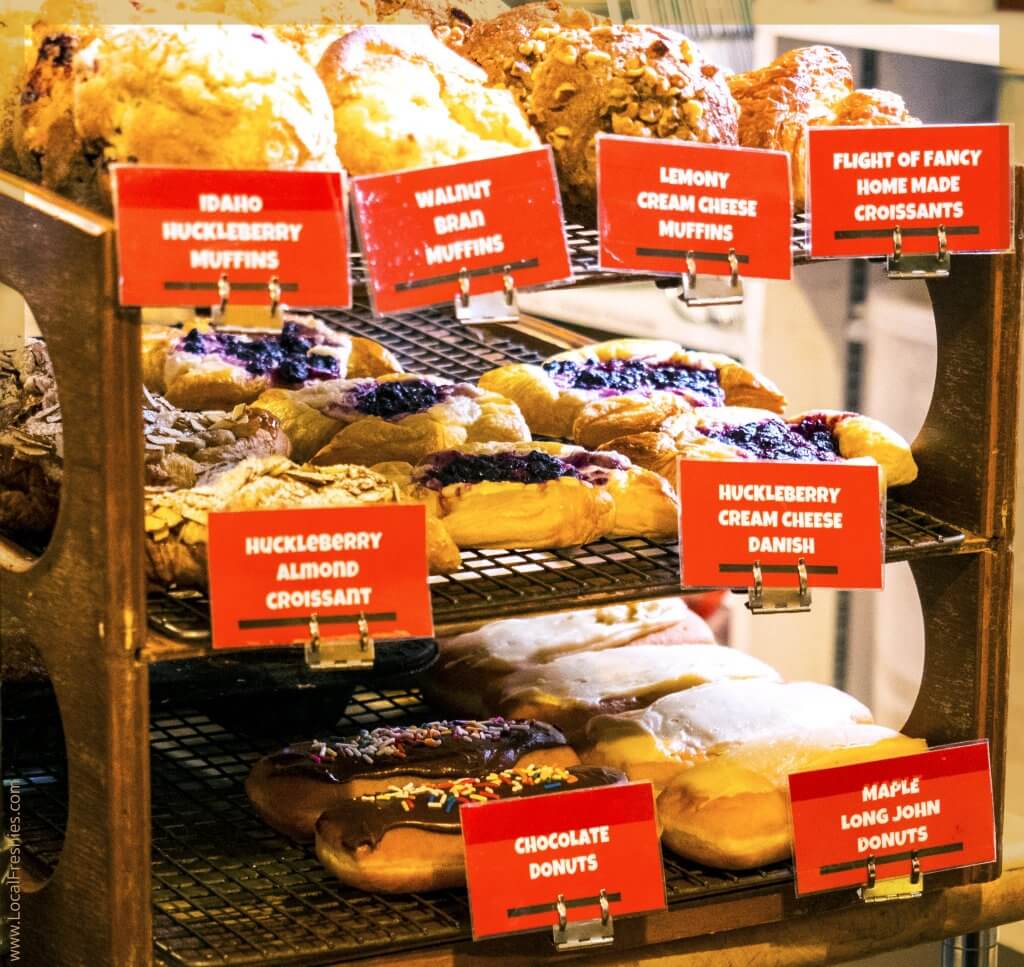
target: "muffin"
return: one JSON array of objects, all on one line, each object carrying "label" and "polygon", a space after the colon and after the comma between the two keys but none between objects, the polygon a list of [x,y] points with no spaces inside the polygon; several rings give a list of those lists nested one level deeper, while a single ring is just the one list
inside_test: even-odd
[{"label": "muffin", "polygon": [[488,88],[483,70],[448,49],[425,26],[362,27],[332,44],[317,69],[333,106],[338,155],[346,170],[355,175],[387,172],[493,156],[538,146],[539,142],[508,91]]},{"label": "muffin", "polygon": [[460,50],[487,70],[489,80],[507,87],[515,95],[543,140],[552,145],[568,209],[579,217],[592,220],[596,191],[596,135],[606,133],[727,144],[737,143],[738,107],[730,94],[721,69],[703,61],[699,50],[685,36],[666,29],[612,24],[582,11],[568,11],[551,2],[514,8],[487,24],[472,28]]}]

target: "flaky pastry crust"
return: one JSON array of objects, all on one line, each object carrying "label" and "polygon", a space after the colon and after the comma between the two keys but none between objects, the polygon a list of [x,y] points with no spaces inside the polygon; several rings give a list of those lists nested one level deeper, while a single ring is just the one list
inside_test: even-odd
[{"label": "flaky pastry crust", "polygon": [[445,46],[424,26],[361,27],[329,46],[317,69],[330,98],[338,138],[337,153],[346,170],[354,175],[388,172],[500,155],[537,146],[539,142],[508,92],[487,87],[484,72]]},{"label": "flaky pastry crust", "polygon": [[542,366],[531,364],[509,364],[480,376],[480,385],[516,401],[535,434],[568,438],[583,446],[594,447],[623,435],[657,429],[669,418],[707,403],[706,396],[684,387],[677,391],[596,389],[576,388],[547,367],[560,361],[584,364],[589,361],[604,363],[614,360],[637,360],[655,365],[674,364],[688,369],[714,371],[726,405],[755,406],[782,413],[786,400],[774,382],[725,355],[687,350],[672,341],[624,338],[607,341],[554,355]]},{"label": "flaky pastry crust", "polygon": [[[275,414],[292,440],[293,458],[299,461],[311,460],[316,465],[351,463],[366,465],[391,461],[420,462],[428,453],[480,442],[530,440],[530,431],[516,405],[498,394],[464,383],[413,374],[393,374],[376,379],[340,380],[318,382],[297,390],[273,389],[264,392],[254,405]],[[382,417],[359,409],[359,395],[387,389],[396,383],[439,388],[441,399],[426,408]]]},{"label": "flaky pastry crust", "polygon": [[[398,502],[395,487],[387,479],[365,468],[348,465],[322,468],[298,465],[283,457],[251,458],[212,476],[209,482],[190,489],[146,492],[145,518],[147,566],[148,576],[158,584],[206,587],[207,579],[207,515],[212,511],[331,506],[350,506]],[[443,573],[457,570],[461,557],[442,525],[428,517],[428,557],[432,571]]]},{"label": "flaky pastry crust", "polygon": [[[163,394],[177,407],[196,410],[229,408],[239,403],[251,403],[273,386],[272,376],[266,373],[252,374],[240,362],[214,353],[196,353],[187,351],[183,345],[187,331],[157,325],[143,326],[142,362],[144,383],[151,391]],[[401,371],[401,365],[391,352],[374,341],[337,332],[312,316],[291,315],[285,321],[301,324],[316,344],[309,352],[333,356],[338,362],[339,375],[349,378],[375,376]],[[242,339],[259,339],[264,334],[235,333]]]},{"label": "flaky pastry crust", "polygon": [[569,474],[535,483],[484,480],[443,484],[430,476],[434,461],[449,458],[455,451],[433,454],[416,468],[406,463],[379,464],[373,468],[396,482],[411,499],[426,503],[430,515],[442,521],[458,546],[485,548],[553,548],[587,543],[604,536],[639,536],[662,537],[676,533],[677,506],[671,489],[656,475],[641,470],[613,454],[596,456],[578,448],[547,441],[521,444],[495,443],[462,447],[457,453],[472,456],[545,454],[562,461],[574,461],[581,468],[578,475]]}]

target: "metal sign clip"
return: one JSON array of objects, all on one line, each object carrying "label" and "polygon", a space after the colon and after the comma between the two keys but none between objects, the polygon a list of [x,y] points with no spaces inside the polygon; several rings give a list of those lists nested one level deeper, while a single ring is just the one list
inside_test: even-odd
[{"label": "metal sign clip", "polygon": [[923,891],[923,876],[917,852],[911,852],[911,873],[907,876],[888,877],[878,881],[876,860],[872,855],[867,858],[868,883],[859,889],[858,893],[863,902],[870,903],[909,899],[921,896]]},{"label": "metal sign clip", "polygon": [[280,328],[283,324],[282,287],[278,277],[274,276],[266,283],[269,300],[269,319],[266,309],[258,306],[230,305],[231,284],[227,273],[221,273],[217,283],[218,304],[212,307],[210,315],[212,325],[244,328],[265,327]]},{"label": "metal sign clip", "polygon": [[[607,946],[614,942],[614,924],[606,891],[603,888],[597,898],[587,898],[589,902],[598,901],[601,913],[600,918],[569,923],[567,916],[567,905],[563,894],[559,894],[556,903],[558,923],[552,927],[553,942],[557,951],[572,951],[588,948]],[[581,901],[574,901],[573,906],[581,905]]]},{"label": "metal sign clip", "polygon": [[766,588],[763,583],[763,572],[759,561],[755,561],[752,566],[753,580],[753,587],[749,589],[746,607],[754,614],[787,614],[807,612],[811,609],[811,593],[808,586],[808,578],[805,560],[801,557],[796,565],[800,585],[796,588],[782,587]]},{"label": "metal sign clip", "polygon": [[[951,264],[946,229],[942,224],[937,229],[937,250],[935,254],[924,254],[904,255],[903,250],[903,230],[897,225],[892,231],[893,247],[893,254],[888,256],[886,266],[888,279],[920,279],[949,277]],[[921,229],[913,234],[922,234],[926,231]]]},{"label": "metal sign clip", "polygon": [[510,266],[505,266],[503,274],[503,291],[472,295],[470,291],[470,273],[465,267],[459,271],[459,290],[454,299],[454,309],[457,320],[466,324],[477,325],[517,322],[521,314],[515,299],[515,288]]},{"label": "metal sign clip", "polygon": [[321,640],[318,616],[314,612],[309,621],[310,638],[305,647],[305,661],[312,670],[347,670],[366,669],[372,667],[375,659],[375,643],[369,631],[365,615],[361,613],[358,620],[358,639]]},{"label": "metal sign clip", "polygon": [[698,279],[694,255],[692,251],[686,253],[686,271],[682,277],[682,288],[680,299],[689,307],[701,307],[740,304],[743,300],[743,288],[739,276],[739,263],[734,249],[730,249],[728,256],[730,271],[729,276],[703,276]]}]

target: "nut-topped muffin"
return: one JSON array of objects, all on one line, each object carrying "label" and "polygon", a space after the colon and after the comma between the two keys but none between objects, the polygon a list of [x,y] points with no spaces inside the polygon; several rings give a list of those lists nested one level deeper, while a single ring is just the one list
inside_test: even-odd
[{"label": "nut-topped muffin", "polygon": [[727,144],[737,144],[738,109],[720,68],[704,61],[698,48],[683,35],[669,30],[631,25],[617,25],[579,11],[566,11],[553,2],[519,7],[470,30],[461,51],[484,67],[491,82],[504,85],[512,90],[542,138],[552,145],[568,206],[578,215],[591,218],[596,192],[596,134],[605,133]]}]

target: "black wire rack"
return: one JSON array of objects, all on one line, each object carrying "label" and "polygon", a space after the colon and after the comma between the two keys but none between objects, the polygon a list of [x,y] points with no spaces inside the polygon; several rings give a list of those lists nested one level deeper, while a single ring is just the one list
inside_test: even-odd
[{"label": "black wire rack", "polygon": [[[434,623],[439,627],[495,618],[671,595],[679,592],[678,545],[674,540],[654,541],[642,538],[605,539],[588,545],[552,550],[480,550],[464,552],[462,569],[453,575],[431,577]],[[506,335],[485,333],[457,322],[445,308],[433,308],[396,316],[374,318],[365,298],[356,298],[352,309],[323,311],[317,314],[334,328],[380,341],[394,352],[408,371],[434,374],[457,380],[474,380],[486,371],[511,361],[537,363],[543,354]],[[964,540],[964,534],[952,526],[891,500],[888,509],[887,560],[899,560],[947,552]],[[157,631],[179,641],[202,644],[209,641],[208,601],[200,591],[158,591],[151,593],[148,606],[149,624]]]},{"label": "black wire rack", "polygon": [[[183,709],[155,715],[151,725],[153,958],[161,964],[203,967],[267,963],[320,964],[471,938],[466,895],[460,890],[389,896],[358,892],[339,883],[319,864],[311,847],[297,845],[268,829],[249,806],[242,783],[256,760],[297,736],[283,736],[274,742],[248,739],[221,727],[200,713]],[[53,745],[6,762],[5,787],[16,785],[21,797],[22,849],[46,870],[52,870],[59,860],[67,814],[66,766]],[[785,865],[736,874],[697,867],[665,854],[666,891],[671,905],[791,882],[792,870]],[[338,733],[430,718],[432,713],[414,690],[357,691],[338,725]]]}]

